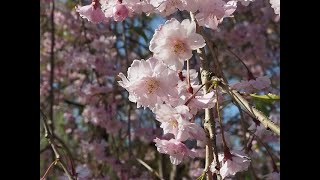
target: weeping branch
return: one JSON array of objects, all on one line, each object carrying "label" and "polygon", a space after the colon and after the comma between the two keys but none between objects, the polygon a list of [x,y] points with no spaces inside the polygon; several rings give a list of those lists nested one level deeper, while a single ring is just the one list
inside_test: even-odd
[{"label": "weeping branch", "polygon": [[[212,173],[209,167],[213,161],[215,162],[217,171],[220,169],[220,164],[218,159],[218,155],[216,143],[216,134],[215,123],[212,109],[207,108],[205,109],[204,126],[205,132],[207,136],[206,152],[205,165],[204,171],[206,172],[206,176],[207,180],[212,180],[213,178]],[[206,84],[203,90],[205,95],[206,94],[208,93],[209,85],[207,82],[211,80],[211,73],[209,69],[209,64],[204,51],[204,47],[196,50],[200,57],[200,66],[201,78],[202,84]],[[197,25],[197,32],[199,32],[199,27],[195,20],[194,14],[190,11],[190,16],[192,21],[194,21]],[[217,180],[221,180],[221,176],[217,175]]]},{"label": "weeping branch", "polygon": [[[55,165],[58,164],[63,170],[67,176],[69,180],[76,180],[74,167],[72,162],[72,169],[73,173],[71,174],[68,170],[66,166],[61,160],[61,156],[58,150],[57,149],[58,146],[56,144],[54,140],[56,136],[53,134],[52,130],[48,124],[48,120],[46,116],[42,110],[40,108],[40,115],[42,122],[43,120],[43,125],[45,132],[45,136],[47,139],[55,155]],[[72,175],[73,174],[75,175]]]},{"label": "weeping branch", "polygon": [[231,87],[226,84],[221,80],[217,80],[219,81],[219,86],[223,88],[238,104],[240,104],[244,111],[245,110],[249,114],[254,117],[259,121],[268,129],[269,129],[276,134],[280,136],[280,127],[273,122],[260,111],[253,106],[251,106],[247,100],[240,95],[237,91],[232,89]]}]

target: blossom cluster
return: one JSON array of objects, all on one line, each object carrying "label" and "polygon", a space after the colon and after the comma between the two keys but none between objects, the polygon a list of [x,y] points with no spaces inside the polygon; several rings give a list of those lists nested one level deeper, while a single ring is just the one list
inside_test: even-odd
[{"label": "blossom cluster", "polygon": [[[148,14],[155,13],[165,17],[171,15],[179,10],[184,11],[185,10],[191,12],[196,13],[195,17],[198,22],[200,26],[202,26],[213,29],[217,29],[219,24],[227,17],[231,17],[237,8],[237,3],[240,2],[245,5],[248,5],[251,0],[229,0],[227,3],[223,0],[154,0],[141,0],[143,1],[135,0],[92,0],[92,3],[89,5],[76,7],[77,11],[83,17],[94,23],[107,22],[111,19],[115,21],[122,21],[128,17],[131,17],[136,14],[140,14],[143,12]],[[280,0],[270,0],[270,2],[275,11],[276,14],[280,14]]]},{"label": "blossom cluster", "polygon": [[[129,101],[137,103],[137,107],[149,108],[155,113],[156,119],[161,123],[160,127],[163,129],[164,137],[155,139],[158,152],[170,155],[171,162],[176,165],[181,163],[184,157],[189,157],[193,158],[197,156],[196,152],[188,148],[183,142],[189,140],[206,141],[206,136],[203,128],[198,124],[194,122],[194,118],[198,111],[204,108],[212,108],[215,102],[214,91],[204,95],[203,91],[198,91],[200,87],[197,70],[191,69],[188,71],[183,69],[184,62],[192,57],[192,51],[205,46],[205,42],[201,35],[196,33],[196,23],[186,19],[180,23],[177,19],[172,18],[159,27],[156,31],[150,43],[150,51],[154,52],[153,57],[146,60],[134,60],[130,67],[128,68],[127,77],[122,73],[118,74],[122,81],[119,81],[120,86],[124,87],[129,93]],[[168,134],[171,134],[171,138],[168,138]]]}]

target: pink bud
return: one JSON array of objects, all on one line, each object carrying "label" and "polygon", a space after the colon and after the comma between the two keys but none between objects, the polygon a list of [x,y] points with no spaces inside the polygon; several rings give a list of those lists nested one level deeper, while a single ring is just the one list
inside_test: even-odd
[{"label": "pink bud", "polygon": [[113,9],[113,16],[115,21],[120,21],[120,22],[124,20],[128,15],[129,11],[125,5],[121,4],[117,4]]}]

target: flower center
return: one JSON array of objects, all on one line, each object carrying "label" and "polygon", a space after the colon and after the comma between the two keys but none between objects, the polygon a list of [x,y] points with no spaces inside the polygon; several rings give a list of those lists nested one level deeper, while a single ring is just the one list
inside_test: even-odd
[{"label": "flower center", "polygon": [[175,119],[170,119],[169,122],[169,124],[175,128],[177,128],[178,124],[177,120]]},{"label": "flower center", "polygon": [[176,41],[173,47],[173,51],[178,54],[182,53],[186,51],[185,44],[184,43],[180,41]]},{"label": "flower center", "polygon": [[153,92],[159,88],[159,81],[153,79],[149,79],[149,81],[148,79],[146,83],[147,87],[147,92],[148,94],[152,94]]}]

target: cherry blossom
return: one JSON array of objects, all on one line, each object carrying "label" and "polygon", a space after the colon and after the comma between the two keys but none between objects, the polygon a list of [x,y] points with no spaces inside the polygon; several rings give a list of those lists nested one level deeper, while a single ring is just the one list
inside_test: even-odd
[{"label": "cherry blossom", "polygon": [[129,11],[125,5],[118,3],[113,7],[113,16],[115,21],[120,21],[120,22],[124,20],[128,15]]},{"label": "cherry blossom", "polygon": [[174,88],[178,82],[178,76],[176,72],[168,68],[163,62],[156,59],[152,57],[147,60],[134,60],[130,67],[128,69],[128,75],[126,78],[123,73],[120,73],[119,76],[122,80],[117,82],[129,92],[129,100],[132,102],[137,102],[137,107],[143,106],[144,107],[154,107],[157,103],[161,103],[167,101],[169,96],[176,96],[178,91]]},{"label": "cherry blossom", "polygon": [[241,90],[243,90],[248,93],[251,93],[268,88],[269,87],[271,83],[269,78],[266,76],[262,76],[264,77],[259,77],[255,79],[252,79],[248,81],[243,81],[236,83],[232,85],[231,86],[236,89]]},{"label": "cherry blossom", "polygon": [[90,21],[94,23],[98,23],[102,22],[106,19],[104,14],[100,7],[100,4],[98,0],[92,0],[92,3],[89,5],[84,6],[80,7],[81,6],[76,7],[76,11],[79,12],[80,16],[84,18],[88,19],[88,21]]},{"label": "cherry blossom", "polygon": [[199,8],[199,12],[200,13],[196,14],[196,18],[200,26],[204,26],[208,28],[214,29],[214,30],[218,28],[218,24],[220,24],[223,20],[223,18],[228,17],[230,17],[237,7],[237,1],[229,1],[226,3],[222,0],[203,0]]},{"label": "cherry blossom", "polygon": [[158,151],[161,153],[167,154],[170,155],[170,160],[172,164],[177,165],[181,163],[184,157],[192,157],[193,159],[193,154],[184,144],[179,141],[175,139],[166,140],[162,140],[158,138],[157,137],[154,141]]},{"label": "cherry blossom", "polygon": [[109,0],[107,1],[103,1],[102,4],[102,10],[104,11],[105,17],[109,18],[113,18],[116,21],[122,21],[128,17],[132,17],[135,14],[140,14],[143,12],[151,12],[153,9],[153,5],[149,4],[147,0],[141,0],[143,1],[137,0]]},{"label": "cherry blossom", "polygon": [[167,16],[175,12],[179,9],[180,11],[185,10],[186,2],[185,0],[150,0],[150,5],[151,3],[162,16]]},{"label": "cherry blossom", "polygon": [[183,105],[173,108],[169,105],[165,104],[160,104],[162,105],[157,105],[155,109],[153,110],[155,111],[157,120],[161,122],[161,126],[159,127],[163,128],[164,134],[169,133],[173,134],[178,141],[184,141],[188,139],[195,139],[203,141],[205,141],[206,137],[204,131],[202,127],[194,123],[192,123],[188,121],[192,116],[189,112],[189,108],[187,106]]},{"label": "cherry blossom", "polygon": [[182,70],[185,60],[192,58],[192,51],[205,46],[205,42],[202,36],[196,33],[196,24],[187,19],[183,20],[181,23],[173,18],[167,21],[166,21],[164,25],[160,26],[156,31],[151,40],[149,48],[151,52],[153,52],[155,57],[161,60],[168,65],[174,70]]},{"label": "cherry blossom", "polygon": [[[220,154],[218,156],[221,168],[220,169],[220,173],[223,179],[226,177],[230,175],[234,175],[238,172],[247,170],[249,165],[250,165],[250,158],[242,152],[240,151],[235,150],[231,151],[228,150],[228,153]],[[214,172],[215,170],[215,165],[214,160],[213,163],[211,165],[211,171]]]}]

